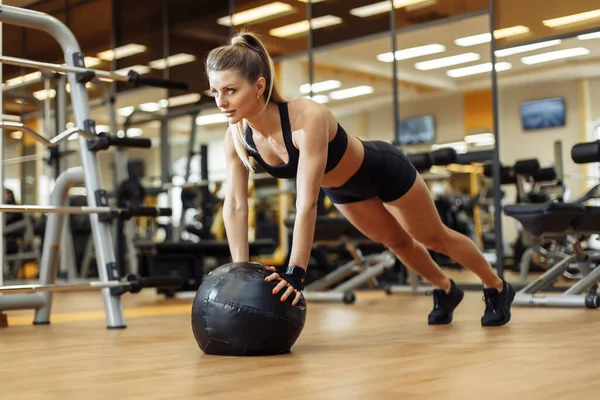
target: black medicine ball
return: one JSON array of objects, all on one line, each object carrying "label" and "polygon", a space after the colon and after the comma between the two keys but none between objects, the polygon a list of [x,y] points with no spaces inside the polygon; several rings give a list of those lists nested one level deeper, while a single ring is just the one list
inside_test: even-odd
[{"label": "black medicine ball", "polygon": [[296,306],[291,306],[295,295],[290,295],[284,303],[280,301],[283,290],[273,296],[272,291],[278,281],[268,282],[263,280],[272,273],[262,263],[231,263],[220,266],[207,275],[198,289],[193,303],[191,319],[193,334],[200,348],[205,354],[237,356],[270,355],[288,353],[302,332],[306,318],[306,303],[303,296]]}]

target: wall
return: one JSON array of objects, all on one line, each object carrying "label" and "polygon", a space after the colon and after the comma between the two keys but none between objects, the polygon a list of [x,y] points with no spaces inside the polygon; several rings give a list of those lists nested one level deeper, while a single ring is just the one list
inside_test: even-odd
[{"label": "wall", "polygon": [[[540,84],[503,87],[500,80],[499,89],[500,155],[503,164],[510,165],[519,159],[536,157],[544,167],[554,165],[554,155],[553,144],[555,140],[562,140],[564,170],[566,174],[584,174],[587,169],[572,162],[570,158],[570,148],[585,139],[580,121],[580,104],[579,82],[575,81],[555,82],[551,84]],[[434,115],[436,122],[436,143],[443,143],[461,140],[466,132],[475,127],[479,121],[485,121],[485,117],[477,118],[462,118],[466,107],[471,107],[461,93],[450,93],[403,104],[399,106],[401,118],[430,114]],[[534,99],[564,95],[567,107],[567,125],[563,128],[551,129],[532,132],[524,132],[521,127],[519,108],[521,102]],[[367,140],[390,140],[393,118],[390,111],[384,109],[367,112],[368,126]],[[591,118],[600,118],[600,79],[590,81],[589,89],[590,95]],[[513,242],[517,234],[517,226],[513,218],[503,216],[504,241]],[[574,198],[586,189],[586,182],[580,179],[568,178],[566,182]],[[507,203],[514,202],[516,191],[514,187],[504,186]],[[430,145],[405,146],[405,151],[415,151],[428,150]],[[483,107],[479,112],[485,115]],[[478,108],[472,107],[474,113]]]}]

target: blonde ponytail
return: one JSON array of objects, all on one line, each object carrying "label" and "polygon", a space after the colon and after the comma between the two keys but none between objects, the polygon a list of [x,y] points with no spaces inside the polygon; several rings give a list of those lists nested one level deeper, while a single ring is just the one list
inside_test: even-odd
[{"label": "blonde ponytail", "polygon": [[[263,95],[265,99],[265,109],[271,100],[276,103],[282,103],[286,101],[280,93],[276,84],[275,69],[273,61],[263,43],[256,34],[249,32],[240,32],[231,38],[230,44],[218,47],[210,52],[205,63],[206,72],[212,71],[235,70],[253,84],[260,76],[265,78],[268,89]],[[245,140],[246,125],[243,120],[234,125],[236,126],[231,126],[233,143],[238,157],[249,170],[254,170],[247,150],[252,148]]]}]

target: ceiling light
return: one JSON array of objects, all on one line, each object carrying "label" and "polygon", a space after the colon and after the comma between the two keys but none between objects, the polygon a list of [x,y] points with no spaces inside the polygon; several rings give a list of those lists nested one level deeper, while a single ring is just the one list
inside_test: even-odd
[{"label": "ceiling light", "polygon": [[[443,52],[446,50],[445,46],[438,44],[431,44],[427,45],[410,48],[395,51],[395,56],[396,60],[404,60]],[[377,60],[384,62],[392,62],[393,60],[392,52],[377,54]]]},{"label": "ceiling light", "polygon": [[[355,16],[364,18],[383,13],[392,11],[391,2],[388,0],[352,9],[348,12]],[[421,3],[425,2],[429,2],[432,0],[394,0],[394,8],[400,8],[407,7]]]},{"label": "ceiling light", "polygon": [[[318,82],[312,84],[312,92],[317,93],[334,89],[341,87],[341,82],[336,80],[328,80],[326,81]],[[311,92],[311,84],[302,84],[299,89],[300,93],[307,94]]]},{"label": "ceiling light", "polygon": [[600,9],[595,10],[561,17],[542,21],[545,26],[552,28],[591,20],[600,18]]},{"label": "ceiling light", "polygon": [[281,14],[290,12],[294,10],[291,5],[281,2],[274,2],[265,5],[253,8],[233,14],[232,16],[227,16],[217,19],[217,23],[225,26],[240,25],[258,21]]},{"label": "ceiling light", "polygon": [[53,99],[56,95],[56,90],[54,89],[49,89],[48,91],[43,89],[44,90],[40,90],[33,93],[33,96],[40,101],[46,100],[48,98]]},{"label": "ceiling light", "polygon": [[344,99],[359,96],[373,93],[374,89],[370,86],[362,85],[364,86],[359,86],[340,90],[332,92],[329,95],[330,98],[334,100]]},{"label": "ceiling light", "polygon": [[196,119],[196,124],[199,125],[207,125],[227,122],[227,118],[225,114],[221,113],[217,113],[215,114],[210,114],[198,116]]},{"label": "ceiling light", "polygon": [[495,55],[498,57],[504,57],[516,54],[532,51],[561,44],[563,42],[559,39],[553,40],[537,43],[526,45],[509,48],[495,51]]},{"label": "ceiling light", "polygon": [[421,62],[415,64],[415,68],[425,71],[442,68],[455,65],[462,64],[466,63],[480,60],[481,56],[477,53],[473,53],[471,52],[458,55],[441,58],[427,61]]},{"label": "ceiling light", "polygon": [[143,111],[151,113],[151,112],[155,112],[159,111],[162,107],[161,106],[158,102],[147,102],[149,103],[144,103],[139,105],[139,109]]},{"label": "ceiling light", "polygon": [[329,100],[328,96],[324,95],[316,95],[311,98],[310,96],[305,96],[305,98],[311,99],[320,104],[327,103]]},{"label": "ceiling light", "polygon": [[17,140],[19,140],[23,138],[23,132],[21,131],[15,131],[11,132],[11,138]]},{"label": "ceiling light", "polygon": [[[477,65],[455,69],[447,71],[447,76],[454,78],[458,78],[478,74],[492,71],[492,63],[484,63]],[[496,71],[499,72],[508,70],[512,68],[512,64],[505,62],[496,63]]]},{"label": "ceiling light", "polygon": [[544,53],[532,56],[524,57],[521,60],[524,64],[529,65],[569,58],[580,56],[587,55],[591,52],[586,48],[581,47],[575,48],[567,49]]},{"label": "ceiling light", "polygon": [[97,57],[103,60],[107,61],[111,61],[142,53],[146,51],[148,47],[141,45],[132,43],[112,49],[98,53],[97,52]]},{"label": "ceiling light", "polygon": [[41,78],[42,75],[40,71],[35,71],[37,72],[34,72],[17,77],[9,79],[5,82],[5,85],[10,86],[19,84],[27,82]]},{"label": "ceiling light", "polygon": [[[148,66],[142,65],[135,65],[125,68],[114,71],[116,74],[125,75],[125,76],[130,72],[128,71],[132,70],[136,72],[141,75],[146,74],[150,72],[150,68]],[[102,78],[98,78],[101,79],[102,81]]]},{"label": "ceiling light", "polygon": [[133,128],[128,128],[126,133],[127,135],[127,137],[137,137],[142,135],[143,134],[143,130],[141,128],[137,127],[131,127]]},{"label": "ceiling light", "polygon": [[[270,35],[278,37],[287,37],[297,35],[308,31],[310,27],[308,20],[298,22],[269,30]],[[330,26],[337,25],[342,23],[342,19],[336,16],[330,15],[326,15],[324,16],[318,17],[311,20],[310,24],[314,30]]]},{"label": "ceiling light", "polygon": [[600,32],[592,32],[594,33],[585,34],[577,36],[578,39],[581,40],[587,40],[596,39],[600,39]]},{"label": "ceiling light", "polygon": [[[314,4],[314,3],[318,3],[322,1],[325,1],[323,0],[310,0],[310,1],[310,2]],[[308,3],[309,2],[309,0],[298,0],[299,1],[304,3]]]},{"label": "ceiling light", "polygon": [[[466,47],[491,42],[491,33],[482,33],[484,34],[479,34],[461,38],[455,40],[455,44],[459,46]],[[495,31],[493,36],[497,39],[505,38],[510,36],[514,36],[530,32],[529,28],[521,25],[516,26],[500,29]]]},{"label": "ceiling light", "polygon": [[20,116],[19,115],[3,114],[2,115],[2,121],[21,122],[22,120]]},{"label": "ceiling light", "polygon": [[124,117],[128,117],[130,115],[134,112],[135,108],[134,106],[126,106],[128,107],[123,107],[118,109],[117,112],[117,114]]},{"label": "ceiling light", "polygon": [[192,62],[196,60],[196,57],[193,55],[185,53],[179,53],[169,56],[164,59],[160,59],[152,61],[148,64],[151,68],[162,70],[167,68]]},{"label": "ceiling light", "polygon": [[199,101],[202,96],[198,93],[189,93],[191,94],[186,94],[165,99],[166,103],[169,107],[177,107],[183,105],[195,103]]},{"label": "ceiling light", "polygon": [[85,66],[88,68],[92,68],[101,64],[102,62],[102,60],[98,58],[89,56],[85,56],[84,59]]}]

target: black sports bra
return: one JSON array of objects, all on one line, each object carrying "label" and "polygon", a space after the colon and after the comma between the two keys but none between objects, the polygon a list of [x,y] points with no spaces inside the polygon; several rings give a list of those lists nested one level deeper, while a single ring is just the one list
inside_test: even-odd
[{"label": "black sports bra", "polygon": [[[258,163],[264,167],[265,171],[274,177],[284,179],[291,179],[296,177],[299,159],[299,151],[294,145],[292,139],[292,135],[288,111],[288,103],[278,103],[284,141],[288,153],[289,161],[285,164],[277,165],[273,166],[266,163],[257,150],[254,141],[251,127],[247,126],[245,133],[246,142],[250,145],[249,155],[256,159]],[[325,172],[327,173],[337,165],[343,156],[348,144],[347,132],[338,124],[337,133],[333,140],[328,145],[328,155]]]}]

